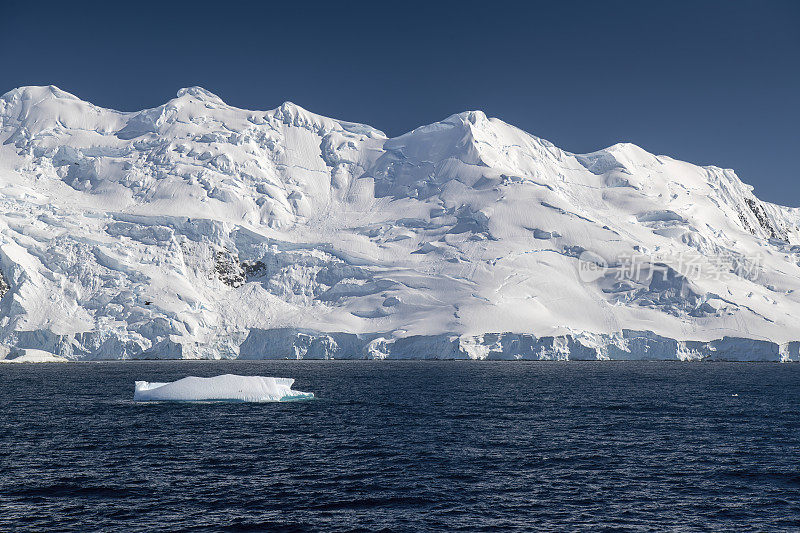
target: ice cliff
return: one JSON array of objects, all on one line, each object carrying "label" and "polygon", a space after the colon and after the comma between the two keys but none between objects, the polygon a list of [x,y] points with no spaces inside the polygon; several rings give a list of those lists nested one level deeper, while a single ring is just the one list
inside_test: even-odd
[{"label": "ice cliff", "polygon": [[392,139],[369,126],[321,117],[288,102],[271,111],[243,111],[198,86],[178,91],[177,97],[154,109],[128,113],[99,108],[53,86],[19,88],[0,96],[0,343],[8,350],[38,349],[69,359],[164,358],[331,358],[674,359],[799,360],[800,242],[798,210],[760,201],[732,170],[696,166],[622,143],[590,154],[572,154],[479,111],[464,112]]}]

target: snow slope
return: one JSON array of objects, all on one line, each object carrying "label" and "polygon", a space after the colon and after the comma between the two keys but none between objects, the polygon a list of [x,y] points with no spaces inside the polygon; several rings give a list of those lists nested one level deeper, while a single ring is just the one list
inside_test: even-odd
[{"label": "snow slope", "polygon": [[732,170],[699,166],[651,154],[632,144],[618,144],[590,154],[572,154],[479,111],[464,112],[392,139],[370,126],[323,118],[288,102],[269,112],[241,110],[199,87],[184,89],[162,106],[132,114],[102,109],[52,86],[18,88],[0,97],[0,343],[12,348],[44,350],[69,359],[160,358],[378,358],[395,357],[541,359],[800,359],[800,294],[800,215],[797,210],[760,201]]}]

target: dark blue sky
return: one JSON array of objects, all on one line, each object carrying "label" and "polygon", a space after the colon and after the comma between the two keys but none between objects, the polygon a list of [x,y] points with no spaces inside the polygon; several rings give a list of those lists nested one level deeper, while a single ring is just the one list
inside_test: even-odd
[{"label": "dark blue sky", "polygon": [[766,200],[800,206],[800,102],[800,2],[572,2],[568,1],[528,2],[523,6],[500,2],[288,2],[148,2],[26,2],[6,0],[0,13],[0,93],[21,85],[56,85],[98,105],[131,111],[162,104],[182,86],[202,85],[229,103],[244,108],[271,109],[288,99],[319,114],[367,123],[395,135],[466,109],[480,109],[574,152],[592,151],[620,141],[631,141],[653,152],[694,162],[734,168]]}]

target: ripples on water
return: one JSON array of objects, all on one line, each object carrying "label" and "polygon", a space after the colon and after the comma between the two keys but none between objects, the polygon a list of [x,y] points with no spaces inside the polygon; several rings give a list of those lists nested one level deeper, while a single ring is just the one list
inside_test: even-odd
[{"label": "ripples on water", "polygon": [[[643,363],[353,362],[163,362],[30,365],[0,365],[0,530],[204,531],[437,529],[454,530],[596,530],[600,529],[797,530],[800,526],[800,365]],[[260,404],[133,404],[133,380],[168,381],[189,375],[210,376],[224,373],[296,377],[295,389],[313,391],[319,399],[303,402]]]}]

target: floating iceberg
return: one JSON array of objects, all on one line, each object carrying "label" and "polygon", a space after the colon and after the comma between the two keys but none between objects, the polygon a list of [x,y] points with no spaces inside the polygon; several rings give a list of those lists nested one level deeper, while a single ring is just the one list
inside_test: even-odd
[{"label": "floating iceberg", "polygon": [[190,376],[173,382],[163,383],[140,381],[135,382],[134,401],[225,401],[248,402],[268,402],[310,399],[314,397],[313,393],[291,390],[295,379],[276,377],[225,375],[208,378]]}]

